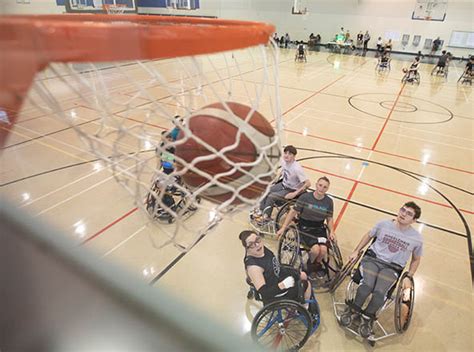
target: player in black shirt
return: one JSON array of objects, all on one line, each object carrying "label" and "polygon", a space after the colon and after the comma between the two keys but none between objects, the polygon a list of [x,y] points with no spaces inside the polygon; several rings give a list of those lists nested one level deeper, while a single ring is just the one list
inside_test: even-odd
[{"label": "player in black shirt", "polygon": [[302,286],[304,291],[304,299],[309,301],[311,294],[311,286],[305,273],[299,272],[293,268],[281,265],[271,250],[264,246],[262,239],[255,231],[241,231],[239,238],[246,249],[246,254],[244,260],[244,264],[247,275],[251,283],[261,296],[265,306],[266,305],[279,299],[288,299],[300,302],[298,287],[301,279]]},{"label": "player in black shirt", "polygon": [[316,183],[315,192],[306,192],[299,197],[294,207],[287,215],[281,228],[277,233],[278,237],[282,235],[294,218],[299,215],[298,229],[300,233],[302,242],[310,248],[309,257],[307,265],[307,272],[310,274],[321,272],[322,266],[322,261],[327,257],[327,244],[328,238],[334,241],[335,237],[333,217],[334,207],[333,201],[326,193],[328,190],[330,183],[329,179],[325,177],[320,177]]}]

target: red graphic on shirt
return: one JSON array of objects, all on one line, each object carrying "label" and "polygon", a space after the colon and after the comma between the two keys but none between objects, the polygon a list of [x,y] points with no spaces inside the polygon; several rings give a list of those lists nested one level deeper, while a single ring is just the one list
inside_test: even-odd
[{"label": "red graphic on shirt", "polygon": [[391,236],[392,235],[385,235],[385,236],[382,241],[383,244],[387,244],[388,248],[388,249],[391,253],[395,253],[399,251],[405,251],[409,248],[409,243],[406,242],[399,238]]}]

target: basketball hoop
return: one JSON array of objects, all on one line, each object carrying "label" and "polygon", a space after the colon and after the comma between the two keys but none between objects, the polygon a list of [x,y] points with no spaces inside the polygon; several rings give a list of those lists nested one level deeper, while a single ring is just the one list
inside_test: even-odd
[{"label": "basketball hoop", "polygon": [[118,14],[123,14],[126,8],[127,8],[126,4],[103,4],[103,8],[107,14],[117,15]]},{"label": "basketball hoop", "polygon": [[[227,214],[232,218],[237,210],[255,206],[271,183],[277,172],[280,147],[281,116],[278,87],[278,49],[270,38],[276,29],[270,25],[253,22],[166,16],[122,15],[119,21],[108,15],[69,14],[36,16],[0,16],[0,115],[5,117],[0,120],[0,147],[4,144],[7,133],[14,133],[15,122],[19,114],[39,110],[43,115],[54,116],[69,124],[91,152],[107,166],[116,180],[133,196],[136,206],[143,210],[152,225],[160,214],[157,207],[172,215],[172,220],[155,228],[152,242],[157,248],[171,243],[184,252]],[[201,116],[209,119],[209,111],[237,127],[234,143],[219,150],[214,142],[194,133],[192,124]],[[178,149],[188,139],[210,152],[196,160],[186,159],[186,151],[176,154],[177,169],[171,176],[160,170],[160,156],[171,147]],[[174,186],[186,200],[181,208],[172,207],[164,201],[155,185]],[[228,150],[244,141],[256,151],[243,162],[228,155]],[[175,184],[175,178],[188,179],[190,171],[206,181],[201,185]],[[180,139],[173,141],[163,140],[162,129],[172,129],[174,124],[181,130]],[[274,136],[265,140],[262,136],[262,118],[272,121]],[[184,217],[184,210],[195,209],[205,215],[198,217]],[[213,167],[213,162],[232,166],[232,171],[220,171]],[[123,11],[125,6],[104,6],[108,13]],[[84,115],[75,106],[93,113],[96,118]],[[257,184],[264,188],[257,193],[248,191]],[[217,198],[215,189],[227,192],[225,197]],[[210,163],[212,171],[200,167],[201,163]],[[119,31],[121,40],[112,40]],[[178,113],[183,121],[174,121]],[[232,176],[233,182],[226,181]]]}]

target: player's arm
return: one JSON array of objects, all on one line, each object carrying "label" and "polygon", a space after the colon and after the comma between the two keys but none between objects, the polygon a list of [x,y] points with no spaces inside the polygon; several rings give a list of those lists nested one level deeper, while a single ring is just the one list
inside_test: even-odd
[{"label": "player's arm", "polygon": [[277,232],[277,237],[281,236],[289,225],[293,220],[298,213],[297,212],[292,206],[290,209],[290,210],[285,218],[285,219],[281,227]]},{"label": "player's arm", "polygon": [[256,290],[260,293],[264,300],[266,300],[274,297],[278,294],[283,290],[294,286],[295,282],[294,278],[290,276],[287,277],[281,281],[276,285],[272,286],[268,286],[263,275],[264,271],[261,267],[255,265],[251,265],[247,267],[247,274],[249,277]]},{"label": "player's arm", "polygon": [[421,261],[421,256],[417,256],[413,251],[408,273],[408,275],[412,277],[415,273]]},{"label": "player's arm", "polygon": [[335,232],[334,231],[334,222],[333,217],[328,217],[330,218],[326,218],[326,224],[329,231],[329,238],[332,240],[334,240],[336,236]]},{"label": "player's arm", "polygon": [[349,257],[349,261],[351,261],[355,260],[356,257],[357,259],[358,254],[371,240],[370,234],[371,232],[369,231],[364,235],[359,243],[356,247],[353,252]]}]

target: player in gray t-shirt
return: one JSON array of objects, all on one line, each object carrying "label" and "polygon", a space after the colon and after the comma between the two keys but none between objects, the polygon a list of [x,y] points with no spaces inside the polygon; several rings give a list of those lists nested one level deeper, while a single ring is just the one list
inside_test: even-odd
[{"label": "player in gray t-shirt", "polygon": [[302,167],[295,159],[297,153],[297,149],[293,145],[289,145],[284,148],[284,153],[281,162],[281,172],[282,180],[271,187],[267,196],[260,202],[259,210],[252,215],[253,219],[262,224],[270,220],[271,214],[276,201],[281,200],[288,200],[293,199],[306,190],[310,186],[310,182]]},{"label": "player in gray t-shirt", "polygon": [[[351,309],[357,312],[363,312],[364,319],[370,324],[376,319],[376,314],[383,305],[388,291],[396,281],[411,257],[408,273],[409,276],[413,276],[419,266],[423,249],[423,239],[420,233],[410,226],[421,216],[421,208],[413,202],[407,202],[403,206],[394,220],[388,220],[377,223],[373,229],[365,234],[349,258],[350,262],[354,260],[362,249],[373,240],[362,260],[359,267],[362,277]],[[370,294],[373,294],[366,308],[362,310],[364,304]]]},{"label": "player in gray t-shirt", "polygon": [[277,233],[278,237],[282,235],[291,222],[297,214],[299,215],[298,228],[300,235],[301,241],[310,248],[307,269],[309,275],[317,274],[319,272],[324,275],[321,271],[323,267],[321,262],[327,257],[327,249],[328,235],[327,230],[329,230],[329,239],[334,240],[335,238],[333,218],[334,207],[333,200],[325,193],[329,190],[330,182],[327,177],[322,177],[317,180],[314,192],[306,192],[299,197],[294,207],[287,215],[281,228]]}]

